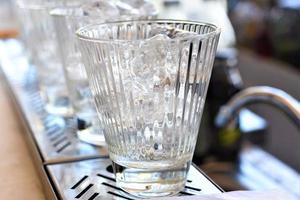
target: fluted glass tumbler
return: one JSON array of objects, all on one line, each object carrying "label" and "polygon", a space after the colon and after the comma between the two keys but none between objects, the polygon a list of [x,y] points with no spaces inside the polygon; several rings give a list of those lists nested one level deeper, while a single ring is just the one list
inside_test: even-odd
[{"label": "fluted glass tumbler", "polygon": [[218,28],[209,24],[185,21],[161,20],[147,20],[143,21],[127,21],[85,26],[77,31],[83,58],[98,113],[98,117],[104,129],[105,138],[108,145],[109,155],[112,160],[118,186],[133,195],[141,197],[150,197],[174,195],[183,189],[191,162],[197,138],[202,113],[220,32]]},{"label": "fluted glass tumbler", "polygon": [[[85,25],[95,23],[101,23],[112,20],[123,19],[152,18],[156,16],[155,8],[148,10],[144,9],[144,12],[135,12],[135,14],[130,14],[129,9],[124,14],[124,9],[118,8],[118,3],[113,1],[98,1],[94,2],[86,2],[79,5],[63,6],[57,7],[50,12],[54,22],[63,62],[64,72],[66,79],[70,98],[78,123],[77,137],[81,140],[99,146],[105,145],[105,140],[102,132],[102,128],[99,125],[96,111],[89,87],[88,86],[88,80],[82,61],[76,38],[75,31],[79,28]],[[140,2],[140,7],[145,7],[149,8],[151,6],[150,2]],[[124,1],[121,5],[127,5]]]},{"label": "fluted glass tumbler", "polygon": [[72,114],[72,109],[70,109],[65,81],[63,74],[62,63],[59,55],[54,26],[48,11],[60,3],[55,2],[28,2],[28,3],[19,1],[18,6],[20,18],[23,25],[22,33],[26,46],[30,53],[31,59],[36,68],[40,91],[45,103],[46,110],[50,113],[66,116]]},{"label": "fluted glass tumbler", "polygon": [[78,28],[93,22],[93,20],[97,21],[97,17],[91,18],[83,14],[80,6],[66,6],[64,7],[60,7],[53,9],[50,13],[53,20],[59,43],[61,55],[63,63],[64,73],[67,83],[68,90],[75,117],[77,118],[78,124],[77,136],[81,140],[96,145],[105,145],[105,140],[98,122],[96,111],[88,84],[87,76],[82,62],[81,57],[76,40],[75,32]]}]

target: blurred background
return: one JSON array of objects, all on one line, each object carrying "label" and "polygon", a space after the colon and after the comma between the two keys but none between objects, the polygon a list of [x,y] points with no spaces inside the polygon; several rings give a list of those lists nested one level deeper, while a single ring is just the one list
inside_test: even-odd
[{"label": "blurred background", "polygon": [[[179,1],[171,0],[157,3],[160,8],[162,17],[206,21],[217,24],[222,30],[218,54],[216,60],[211,82],[209,88],[206,108],[214,113],[213,108],[217,101],[221,104],[225,103],[237,91],[250,86],[269,85],[283,90],[300,100],[300,31],[299,27],[300,15],[300,0],[207,0]],[[296,171],[297,180],[286,181],[294,186],[294,191],[300,191],[299,173],[300,169],[300,157],[298,145],[300,141],[300,130],[284,114],[277,109],[268,105],[257,104],[248,107],[256,116],[249,116],[245,113],[240,115],[240,121],[245,127],[241,127],[245,140],[254,143],[270,155],[281,161]],[[226,173],[222,173],[228,165],[214,165],[208,161],[208,165],[203,164],[202,168],[207,167],[207,173],[226,189],[231,190],[239,187],[233,182],[228,181]],[[206,127],[207,123],[205,113],[201,125],[200,132],[216,132]],[[279,164],[269,165],[262,162],[270,167],[270,171],[286,171]],[[223,160],[230,159],[231,155],[221,155]],[[254,189],[259,181],[255,181],[252,185],[247,181]],[[255,177],[260,173],[255,172],[249,176]],[[230,66],[236,70],[228,70],[225,65]],[[269,160],[269,156],[263,157],[261,160]],[[268,185],[267,181],[262,181],[264,185]],[[219,170],[219,175],[213,173]],[[220,77],[227,77],[226,81]],[[222,72],[220,65],[224,67]],[[213,136],[212,140],[217,139]],[[249,167],[248,172],[252,171]],[[212,166],[216,167],[214,171]],[[221,148],[217,145],[217,149]]]},{"label": "blurred background", "polygon": [[[268,105],[255,104],[249,107],[237,116],[239,125],[238,136],[232,140],[228,148],[214,142],[220,139],[220,130],[216,131],[213,120],[218,108],[229,100],[231,96],[244,88],[251,86],[269,85],[283,90],[300,100],[300,0],[180,0],[153,0],[159,11],[161,18],[185,19],[210,22],[216,24],[221,27],[222,31],[219,48],[211,83],[209,87],[208,97],[201,127],[200,133],[204,133],[198,141],[206,141],[201,145],[196,145],[202,147],[209,144],[205,149],[196,149],[194,161],[225,190],[273,188],[271,187],[279,185],[300,198],[300,155],[298,146],[300,142],[300,131],[288,118],[277,109]],[[0,0],[0,38],[18,37],[18,22],[14,13],[12,0]]]}]

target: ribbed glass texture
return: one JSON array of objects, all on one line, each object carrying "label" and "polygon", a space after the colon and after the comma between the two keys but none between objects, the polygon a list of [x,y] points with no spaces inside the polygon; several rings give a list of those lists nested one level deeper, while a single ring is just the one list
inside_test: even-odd
[{"label": "ribbed glass texture", "polygon": [[96,112],[94,107],[92,98],[90,94],[90,90],[88,86],[88,82],[86,73],[83,64],[81,60],[81,55],[77,43],[76,39],[75,32],[78,28],[93,22],[94,21],[101,21],[95,17],[96,18],[91,18],[87,16],[79,16],[76,12],[81,7],[77,6],[65,6],[53,9],[50,13],[52,17],[60,49],[60,53],[63,63],[64,74],[67,82],[68,90],[70,99],[76,116],[87,123],[94,124],[92,119],[96,117]]},{"label": "ribbed glass texture", "polygon": [[[82,120],[90,126],[82,131],[77,132],[79,138],[87,142],[99,145],[104,145],[105,143],[101,128],[98,123],[96,109],[89,89],[87,76],[81,59],[81,55],[76,38],[75,31],[82,26],[94,23],[102,23],[106,21],[116,20],[126,18],[126,19],[141,18],[151,18],[156,17],[150,13],[141,13],[134,15],[122,15],[114,4],[108,1],[104,1],[98,5],[98,3],[88,2],[77,5],[67,5],[55,8],[50,13],[52,17],[57,35],[57,38],[59,42],[60,52],[63,63],[64,72],[67,83],[69,95],[75,114],[78,119]],[[91,12],[93,7],[96,10],[90,15],[87,11]],[[99,11],[97,5],[104,8]]]},{"label": "ribbed glass texture", "polygon": [[215,26],[196,22],[151,20],[149,21],[131,21],[87,26],[78,30],[77,33],[83,58],[100,121],[104,129],[105,138],[109,148],[110,159],[122,166],[146,169],[165,169],[191,161],[195,146],[203,108],[220,32]]},{"label": "ribbed glass texture", "polygon": [[57,114],[68,115],[70,111],[67,106],[67,93],[62,67],[62,63],[59,54],[53,22],[49,14],[49,10],[55,6],[57,2],[47,3],[47,1],[36,4],[33,2],[27,4],[20,1],[18,4],[18,11],[20,20],[22,24],[22,36],[27,49],[30,53],[31,60],[36,67],[41,93],[46,103],[46,108],[50,113]]}]

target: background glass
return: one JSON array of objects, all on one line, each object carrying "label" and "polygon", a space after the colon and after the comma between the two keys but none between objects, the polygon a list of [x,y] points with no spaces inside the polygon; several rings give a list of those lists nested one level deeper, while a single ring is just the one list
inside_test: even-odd
[{"label": "background glass", "polygon": [[77,32],[81,46],[81,50],[100,121],[104,129],[105,138],[108,145],[110,158],[112,159],[118,186],[133,195],[144,197],[173,195],[183,189],[193,154],[208,85],[220,32],[215,26],[196,22],[151,20],[153,21],[129,21],[86,26]]},{"label": "background glass", "polygon": [[53,22],[49,14],[49,10],[55,6],[60,5],[60,3],[54,2],[39,2],[41,1],[35,2],[19,1],[17,2],[19,18],[22,24],[22,37],[32,61],[36,68],[41,94],[46,104],[46,109],[49,113],[63,115],[69,115],[73,112],[70,108],[67,93],[60,56],[58,50],[57,42]]},{"label": "background glass", "polygon": [[[112,20],[131,19],[154,18],[157,13],[153,5],[148,2],[140,1],[138,7],[124,2],[100,1],[84,3],[79,5],[58,7],[54,9],[50,12],[53,18],[61,53],[70,99],[74,109],[75,114],[78,119],[78,129],[77,134],[80,140],[96,145],[105,145],[105,140],[101,128],[99,125],[95,107],[88,84],[88,80],[82,61],[76,38],[75,31],[82,26],[93,23],[99,23]],[[121,9],[125,7],[127,10]],[[143,11],[139,11],[143,8]]]}]

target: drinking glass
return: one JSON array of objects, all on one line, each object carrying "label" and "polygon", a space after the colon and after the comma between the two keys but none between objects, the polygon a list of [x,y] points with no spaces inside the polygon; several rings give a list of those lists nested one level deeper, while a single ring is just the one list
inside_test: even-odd
[{"label": "drinking glass", "polygon": [[61,4],[55,1],[37,1],[27,2],[26,0],[17,2],[19,17],[22,24],[22,34],[26,47],[29,51],[31,60],[36,68],[41,95],[45,101],[45,105],[46,109],[49,113],[63,115],[69,115],[73,112],[70,107],[62,68],[62,65],[58,49],[56,38],[56,34],[54,29],[53,22],[49,14],[50,9]]},{"label": "drinking glass", "polygon": [[[65,77],[66,78],[69,95],[78,123],[78,128],[77,135],[79,139],[88,143],[101,146],[105,144],[105,140],[102,132],[102,128],[99,125],[96,111],[89,87],[86,73],[82,61],[76,38],[75,31],[82,26],[89,24],[121,19],[154,18],[157,13],[155,9],[144,10],[144,12],[135,12],[133,16],[128,9],[126,13],[118,7],[119,4],[109,1],[96,1],[73,6],[67,6],[67,5],[53,9],[50,13],[53,19],[61,52]],[[121,5],[125,6],[125,1]],[[147,3],[147,8],[151,7]]]},{"label": "drinking glass", "polygon": [[150,197],[174,195],[184,188],[195,146],[206,95],[220,32],[216,26],[204,23],[186,21],[166,20],[143,20],[141,21],[128,21],[89,25],[79,29],[77,35],[79,39],[83,60],[98,113],[98,117],[103,129],[109,152],[113,164],[117,185],[130,194],[141,197]]}]

